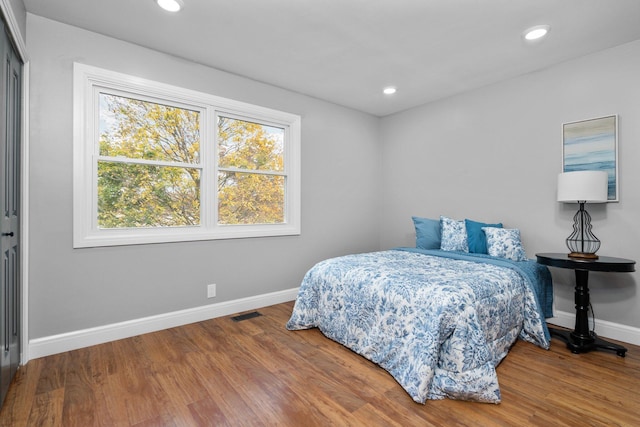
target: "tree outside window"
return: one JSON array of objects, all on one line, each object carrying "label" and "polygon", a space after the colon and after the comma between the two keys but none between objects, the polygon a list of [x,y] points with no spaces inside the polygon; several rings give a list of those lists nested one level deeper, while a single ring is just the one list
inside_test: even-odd
[{"label": "tree outside window", "polygon": [[98,172],[98,227],[103,228],[136,227],[189,226],[200,225],[200,191],[201,169],[199,162],[200,152],[199,112],[108,94],[100,94],[100,126]]},{"label": "tree outside window", "polygon": [[284,222],[284,210],[285,184],[283,147],[284,129],[264,125],[243,120],[219,116],[218,121],[218,201],[218,223],[223,224],[272,224]]}]

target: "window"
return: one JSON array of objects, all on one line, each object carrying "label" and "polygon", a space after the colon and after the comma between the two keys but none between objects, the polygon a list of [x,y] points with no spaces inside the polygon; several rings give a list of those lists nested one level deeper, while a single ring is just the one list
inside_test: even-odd
[{"label": "window", "polygon": [[102,92],[98,92],[98,113],[99,119],[97,169],[97,229],[194,226],[200,225],[200,186],[202,166],[200,162],[200,122],[201,112]]},{"label": "window", "polygon": [[149,81],[80,64],[74,66],[74,247],[84,247],[215,239],[289,235],[300,234],[300,117],[295,115]]}]

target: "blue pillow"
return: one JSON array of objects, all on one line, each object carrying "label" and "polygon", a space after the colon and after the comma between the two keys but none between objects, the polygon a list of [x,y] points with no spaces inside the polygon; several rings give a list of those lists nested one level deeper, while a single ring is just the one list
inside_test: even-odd
[{"label": "blue pillow", "polygon": [[469,252],[472,253],[488,254],[486,237],[482,227],[486,227],[503,228],[502,223],[492,224],[484,223],[471,220],[465,218],[465,224],[467,235]]},{"label": "blue pillow", "polygon": [[414,223],[416,235],[416,247],[422,249],[440,249],[441,243],[441,229],[440,220],[416,217],[412,217]]}]

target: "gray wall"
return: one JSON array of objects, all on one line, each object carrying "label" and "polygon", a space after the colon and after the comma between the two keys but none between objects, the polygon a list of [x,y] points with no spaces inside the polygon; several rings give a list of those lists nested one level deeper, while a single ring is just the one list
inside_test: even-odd
[{"label": "gray wall", "polygon": [[[593,217],[594,233],[603,241],[599,254],[640,260],[640,102],[640,41],[631,43],[534,73],[384,118],[381,122],[383,175],[381,247],[415,245],[411,215],[438,218],[441,214],[461,219],[468,218],[489,222],[502,221],[507,227],[520,228],[528,256],[533,258],[536,252],[566,252],[564,240],[569,234],[577,205],[556,203],[556,178],[561,169],[563,123],[614,114],[619,115],[619,168],[620,202],[586,206]],[[639,272],[631,273],[591,273],[590,281],[592,303],[597,318],[636,328],[640,327]],[[574,313],[572,272],[553,269],[557,310]]]},{"label": "gray wall", "polygon": [[[34,339],[164,313],[294,288],[298,286],[306,269],[325,257],[378,249],[379,241],[379,153],[378,118],[209,68],[33,15],[27,13],[28,51],[31,59],[30,92],[30,209],[29,338]],[[72,65],[74,61],[302,115],[302,232],[300,236],[81,249],[72,249]],[[217,283],[217,299],[206,299],[207,283]]]}]

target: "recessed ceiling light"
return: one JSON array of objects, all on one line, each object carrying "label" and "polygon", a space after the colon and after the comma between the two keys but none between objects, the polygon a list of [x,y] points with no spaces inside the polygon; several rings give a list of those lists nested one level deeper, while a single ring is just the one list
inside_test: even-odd
[{"label": "recessed ceiling light", "polygon": [[538,25],[528,29],[523,33],[526,40],[531,41],[537,40],[547,35],[549,29],[549,25]]},{"label": "recessed ceiling light", "polygon": [[383,93],[387,95],[390,95],[396,93],[397,89],[394,87],[387,87],[383,89]]},{"label": "recessed ceiling light", "polygon": [[184,5],[182,1],[183,0],[155,0],[158,5],[165,10],[171,12],[177,12],[181,10],[181,9]]}]

